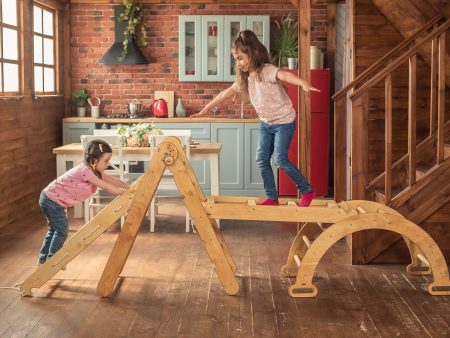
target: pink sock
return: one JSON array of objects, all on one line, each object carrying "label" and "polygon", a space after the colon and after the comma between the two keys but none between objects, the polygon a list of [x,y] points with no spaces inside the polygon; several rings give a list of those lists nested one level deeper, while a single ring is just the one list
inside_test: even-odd
[{"label": "pink sock", "polygon": [[279,204],[279,202],[275,200],[270,199],[266,198],[268,199],[265,199],[256,203],[257,205],[261,205],[278,206]]},{"label": "pink sock", "polygon": [[304,195],[303,194],[301,201],[299,203],[299,207],[308,207],[311,203],[315,196],[315,195],[314,191],[312,191],[308,193]]}]

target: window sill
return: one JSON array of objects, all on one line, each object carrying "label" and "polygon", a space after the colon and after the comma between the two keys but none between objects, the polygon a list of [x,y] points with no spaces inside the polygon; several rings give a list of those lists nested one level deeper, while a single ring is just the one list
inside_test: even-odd
[{"label": "window sill", "polygon": [[35,95],[32,97],[36,100],[38,99],[53,98],[61,98],[64,96],[60,94],[50,94],[48,95]]},{"label": "window sill", "polygon": [[24,96],[22,95],[20,96],[0,96],[0,100],[20,100],[24,99]]}]

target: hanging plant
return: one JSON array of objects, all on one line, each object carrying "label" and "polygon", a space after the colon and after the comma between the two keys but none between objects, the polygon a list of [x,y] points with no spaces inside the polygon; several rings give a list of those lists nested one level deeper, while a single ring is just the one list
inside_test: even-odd
[{"label": "hanging plant", "polygon": [[122,57],[125,58],[128,52],[128,43],[130,35],[134,40],[139,48],[147,47],[147,28],[143,20],[142,15],[142,10],[140,6],[133,0],[123,0],[124,9],[119,17],[119,21],[126,21],[127,24],[124,32],[124,36]]}]

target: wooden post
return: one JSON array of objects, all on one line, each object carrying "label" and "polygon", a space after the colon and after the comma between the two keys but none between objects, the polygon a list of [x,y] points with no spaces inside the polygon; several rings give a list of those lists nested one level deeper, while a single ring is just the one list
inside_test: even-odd
[{"label": "wooden post", "polygon": [[390,73],[385,80],[385,190],[386,204],[388,204],[392,197],[392,133],[392,77]]},{"label": "wooden post", "polygon": [[409,165],[409,186],[415,185],[416,179],[416,138],[417,140],[416,129],[417,120],[416,111],[416,92],[417,94],[416,85],[416,61],[417,55],[415,54],[410,57],[409,62],[409,79],[408,102],[408,143]]},{"label": "wooden post", "polygon": [[[310,181],[310,168],[311,164],[310,147],[311,109],[310,104],[310,94],[309,94],[299,88],[299,151],[300,169],[304,176]],[[311,0],[300,0],[299,9],[299,32],[298,36],[299,42],[300,64],[300,77],[309,82],[311,81],[310,70],[310,31],[311,23],[310,18],[311,4]]]},{"label": "wooden post", "polygon": [[438,111],[437,134],[437,145],[436,149],[437,155],[437,164],[443,163],[444,158],[444,139],[445,107],[446,103],[445,102],[446,73],[446,64],[445,66],[446,58],[446,33],[444,32],[439,36],[438,67],[438,96],[437,101]]}]

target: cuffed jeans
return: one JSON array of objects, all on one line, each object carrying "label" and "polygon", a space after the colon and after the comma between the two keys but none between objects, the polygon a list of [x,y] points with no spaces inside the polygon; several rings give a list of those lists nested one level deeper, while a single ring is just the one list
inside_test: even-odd
[{"label": "cuffed jeans", "polygon": [[66,215],[66,211],[64,207],[49,199],[43,190],[40,195],[39,204],[47,219],[48,227],[48,231],[44,239],[39,255],[38,263],[43,264],[59,250],[63,245],[68,235],[68,221]]},{"label": "cuffed jeans", "polygon": [[256,155],[256,161],[261,173],[262,178],[266,195],[269,199],[278,200],[278,195],[271,164],[271,157],[274,156],[274,163],[276,167],[281,169],[291,178],[302,195],[314,191],[305,178],[296,167],[288,158],[288,151],[295,129],[295,121],[288,124],[279,124],[269,125],[260,121],[260,130]]}]

